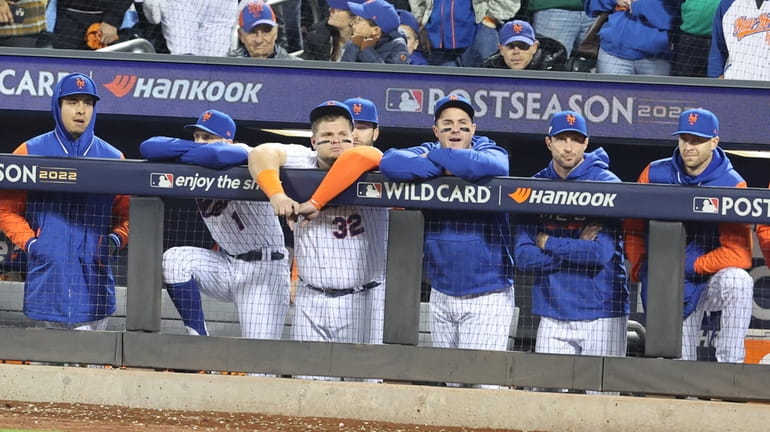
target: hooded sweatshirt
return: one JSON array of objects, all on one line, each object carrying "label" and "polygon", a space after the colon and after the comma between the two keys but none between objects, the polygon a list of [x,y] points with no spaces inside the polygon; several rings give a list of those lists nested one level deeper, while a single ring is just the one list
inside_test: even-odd
[{"label": "hooded sweatshirt", "polygon": [[[687,235],[685,253],[684,318],[688,317],[695,310],[701,294],[706,286],[711,275],[724,268],[735,267],[746,269],[751,267],[752,242],[750,227],[744,224],[695,221],[684,221]],[[692,186],[746,187],[746,182],[737,172],[722,149],[718,147],[712,151],[712,160],[701,175],[693,176],[687,175],[678,148],[672,157],[652,162],[640,174],[638,183],[657,183]],[[626,252],[631,266],[630,277],[632,281],[642,281],[642,300],[646,306],[647,280],[646,257],[646,224],[644,220],[630,219],[625,221],[626,241]]]},{"label": "hooded sweatshirt", "polygon": [[[629,303],[623,249],[621,220],[615,219],[591,218],[580,216],[564,216],[549,214],[540,214],[520,218],[516,231],[515,257],[518,270],[534,275],[533,288],[533,313],[558,320],[589,320],[629,315]],[[584,155],[584,160],[571,171],[565,180],[620,182],[619,178],[608,169],[609,157],[601,147]],[[580,235],[588,224],[600,224],[602,228],[594,241],[581,240]],[[562,180],[554,169],[552,160],[549,166],[537,173],[534,178]],[[538,247],[535,240],[539,231],[549,235],[543,250]]]},{"label": "hooded sweatshirt", "polygon": [[[114,280],[111,268],[108,243],[113,240],[118,247],[125,246],[128,240],[128,196],[36,191],[4,191],[0,204],[0,229],[19,247],[28,253],[28,270],[25,284],[24,313],[29,319],[61,322],[69,324],[98,320],[111,315],[115,310]],[[63,84],[69,80],[91,79],[79,74],[72,74],[63,78],[57,85],[53,93],[51,107],[56,126],[54,130],[26,141],[13,152],[18,155],[34,155],[70,158],[94,158],[123,159],[122,153],[105,141],[94,135],[96,108],[84,133],[76,140],[64,129],[59,101]]]}]

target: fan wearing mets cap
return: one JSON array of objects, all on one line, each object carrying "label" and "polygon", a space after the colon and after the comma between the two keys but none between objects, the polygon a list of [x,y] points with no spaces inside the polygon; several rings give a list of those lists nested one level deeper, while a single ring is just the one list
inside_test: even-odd
[{"label": "fan wearing mets cap", "polygon": [[278,26],[275,14],[271,6],[260,0],[251,0],[244,5],[239,14],[238,29],[239,47],[227,54],[231,57],[244,57],[270,59],[278,59],[301,60],[300,58],[290,54],[276,42],[278,35]]},{"label": "fan wearing mets cap", "polygon": [[[540,316],[535,351],[541,353],[625,357],[626,351],[629,302],[622,242],[622,223],[620,219],[593,218],[544,214],[520,216],[517,222],[514,249],[517,268],[525,274],[533,278],[533,313]],[[535,174],[534,178],[574,181],[620,182],[619,178],[609,170],[609,157],[602,147],[586,153],[589,141],[585,118],[575,111],[562,111],[552,115],[545,143],[552,156],[550,164]]]},{"label": "fan wearing mets cap", "polygon": [[399,16],[394,7],[385,0],[369,0],[361,4],[353,2],[348,2],[348,8],[355,17],[352,21],[353,34],[345,46],[341,61],[370,63],[409,64],[409,54],[403,34],[398,29],[400,22]]},{"label": "fan wearing mets cap", "polygon": [[[506,350],[514,309],[513,272],[508,215],[503,213],[467,212],[453,212],[425,210],[424,266],[430,283],[431,333],[434,347],[491,350]],[[473,183],[487,177],[508,175],[509,163],[507,151],[485,136],[475,135],[476,125],[473,121],[474,109],[466,98],[453,94],[438,100],[434,107],[435,120],[433,131],[438,141],[404,149],[388,149],[381,160],[380,171],[392,181],[417,181],[447,175],[456,176]]]},{"label": "fan wearing mets cap", "polygon": [[[30,319],[44,321],[47,327],[83,330],[106,330],[107,318],[116,310],[115,286],[111,265],[112,258],[118,249],[125,247],[128,240],[128,196],[106,194],[87,194],[35,191],[4,191],[0,200],[0,229],[18,247],[26,252],[28,265],[24,296],[24,313]],[[54,130],[30,139],[15,149],[13,154],[75,158],[123,159],[123,154],[114,147],[94,134],[97,95],[95,83],[88,76],[77,73],[65,76],[55,86],[51,101],[51,109],[55,124]]]},{"label": "fan wearing mets cap", "polygon": [[[164,252],[162,261],[163,279],[168,293],[180,314],[189,335],[208,335],[201,303],[201,292],[220,301],[234,303],[238,314],[242,338],[280,339],[289,302],[289,254],[285,246],[282,229],[269,204],[264,202],[214,199],[196,199],[198,210],[216,244],[215,250],[189,246],[173,247]],[[150,138],[140,145],[141,155],[151,160],[179,162],[219,169],[246,164],[250,146],[235,142],[236,125],[230,116],[217,110],[207,110],[202,113],[196,123],[187,125],[193,132],[193,141],[159,136]]]},{"label": "fan wearing mets cap", "polygon": [[[682,341],[682,360],[697,360],[697,349],[702,319],[705,311],[721,311],[721,328],[715,342],[717,362],[742,363],[745,356],[744,339],[750,322],[753,300],[753,280],[746,270],[752,266],[752,242],[750,226],[743,224],[686,221],[685,268]],[[706,109],[691,109],[683,112],[679,118],[678,129],[672,134],[678,137],[678,145],[672,157],[651,162],[640,174],[637,182],[672,184],[687,186],[712,186],[746,188],[746,182],[733,167],[727,155],[719,146],[719,124],[716,115]],[[626,253],[630,263],[630,281],[642,281],[642,299],[646,305],[647,279],[646,220],[626,219],[625,224]]]},{"label": "fan wearing mets cap", "polygon": [[[382,153],[372,146],[353,146],[353,115],[346,104],[336,101],[327,101],[315,107],[310,113],[312,148],[294,144],[261,144],[249,153],[249,170],[269,200],[276,214],[287,217],[294,232],[295,255],[299,280],[296,294],[292,338],[301,341],[322,341],[344,343],[367,343],[370,333],[368,291],[379,286],[385,269],[386,234],[389,211],[384,208],[345,206],[324,207],[333,198],[353,183],[361,174],[378,166]],[[287,196],[281,184],[278,172],[280,168],[314,168],[329,171],[309,201],[300,203]]]}]

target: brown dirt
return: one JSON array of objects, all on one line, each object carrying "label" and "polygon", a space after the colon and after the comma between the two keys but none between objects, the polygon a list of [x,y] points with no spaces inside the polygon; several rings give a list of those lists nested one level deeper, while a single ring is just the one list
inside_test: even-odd
[{"label": "brown dirt", "polygon": [[[0,401],[0,428],[12,428],[42,431],[77,432],[154,432],[158,431],[169,432],[204,431],[309,432],[503,432],[499,429],[476,429],[420,425],[413,425],[331,418],[306,418],[264,415],[258,414],[142,409],[98,405],[8,401]],[[504,430],[508,432],[521,432],[510,430]]]}]

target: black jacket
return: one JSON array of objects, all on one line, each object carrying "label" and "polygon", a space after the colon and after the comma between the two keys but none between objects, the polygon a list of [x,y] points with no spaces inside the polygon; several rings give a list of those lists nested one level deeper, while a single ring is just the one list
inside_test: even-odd
[{"label": "black jacket", "polygon": [[[564,46],[556,40],[545,37],[538,37],[539,47],[532,59],[524,70],[541,70],[564,71],[567,60],[567,52]],[[484,60],[483,67],[488,68],[494,68],[509,69],[501,54],[497,52]]]}]

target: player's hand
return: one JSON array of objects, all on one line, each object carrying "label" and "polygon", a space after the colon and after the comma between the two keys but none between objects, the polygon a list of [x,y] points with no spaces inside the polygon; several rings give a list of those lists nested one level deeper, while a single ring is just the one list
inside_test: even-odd
[{"label": "player's hand", "polygon": [[351,36],[351,42],[360,48],[360,50],[364,50],[370,47],[375,46],[379,39],[379,37],[373,36],[367,37],[359,35]]},{"label": "player's hand", "polygon": [[546,243],[549,237],[549,235],[541,232],[539,232],[536,237],[536,246],[542,250],[546,249],[545,248]]},{"label": "player's hand", "polygon": [[[300,204],[296,210],[296,214],[291,217],[287,217],[287,223],[292,231],[298,222],[300,227],[306,227],[309,223],[320,215],[320,211],[308,200]],[[302,219],[300,220],[299,216],[302,216]]]},{"label": "player's hand", "polygon": [[582,240],[586,240],[593,241],[597,239],[599,233],[602,229],[602,225],[595,223],[591,223],[584,227],[585,228],[581,231],[580,238]]},{"label": "player's hand", "polygon": [[102,36],[101,41],[104,45],[108,45],[118,40],[118,30],[116,27],[109,24],[105,22],[101,22],[101,32]]},{"label": "player's hand", "polygon": [[296,210],[299,205],[296,201],[290,198],[284,193],[277,193],[270,197],[270,202],[274,209],[274,213],[278,216],[290,217],[296,214]]},{"label": "player's hand", "polygon": [[0,25],[13,24],[13,15],[10,9],[10,7],[6,0],[0,0]]}]

